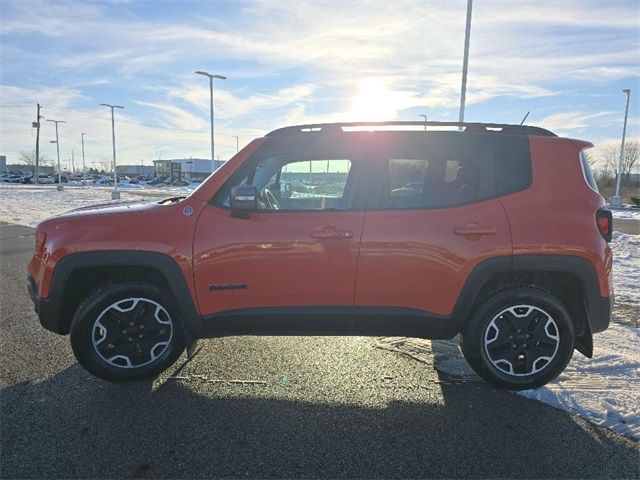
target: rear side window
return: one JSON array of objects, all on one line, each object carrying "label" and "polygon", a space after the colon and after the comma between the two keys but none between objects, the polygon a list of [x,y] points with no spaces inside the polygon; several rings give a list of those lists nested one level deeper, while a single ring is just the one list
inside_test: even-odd
[{"label": "rear side window", "polygon": [[596,192],[599,192],[598,187],[589,163],[587,157],[584,152],[580,151],[580,159],[585,180],[590,187]]},{"label": "rear side window", "polygon": [[387,209],[430,208],[451,208],[505,195],[526,189],[531,181],[531,167],[528,137],[512,136],[493,141],[485,136],[466,135],[443,139],[436,136],[416,138],[390,143],[390,158],[384,160],[379,171],[381,185],[380,192],[371,203],[370,208]]}]

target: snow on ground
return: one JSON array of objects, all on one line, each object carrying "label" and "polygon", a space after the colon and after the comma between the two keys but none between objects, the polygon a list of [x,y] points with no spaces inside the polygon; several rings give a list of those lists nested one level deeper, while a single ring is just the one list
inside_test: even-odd
[{"label": "snow on ground", "polygon": [[610,208],[611,211],[614,218],[623,219],[633,219],[640,220],[640,208]]},{"label": "snow on ground", "polygon": [[178,195],[186,195],[191,191],[186,188],[141,189],[143,188],[120,189],[121,195],[121,200],[111,200],[112,187],[76,186],[64,186],[64,191],[58,192],[55,185],[24,185],[0,185],[0,220],[34,227],[40,222],[46,219],[73,209],[95,204],[114,203],[121,201],[156,201],[161,197],[168,197]]},{"label": "snow on ground", "polygon": [[[622,309],[614,313],[614,321],[607,331],[594,335],[594,356],[589,360],[577,352],[566,370],[560,377],[543,388],[521,392],[522,395],[580,415],[597,424],[636,439],[640,439],[640,334],[640,328],[616,323],[615,315],[622,321]],[[27,186],[1,185],[0,190],[0,221],[33,226],[45,219],[72,209],[93,204],[110,202],[110,188],[66,186],[64,192],[57,192],[55,186]],[[633,317],[630,322],[638,326],[640,306],[640,236],[625,234],[615,231],[611,244],[614,254],[614,285],[617,299]],[[379,339],[378,347],[399,352],[428,363],[433,359],[436,368],[462,381],[474,381],[479,380],[463,358],[457,344],[457,340],[439,341],[395,337]],[[160,197],[189,193],[190,189],[186,188],[122,189],[122,200],[155,201]]]},{"label": "snow on ground", "polygon": [[640,304],[640,235],[630,235],[614,231],[612,241],[610,245],[614,253],[614,262],[613,277],[615,293],[617,301],[627,303]]}]

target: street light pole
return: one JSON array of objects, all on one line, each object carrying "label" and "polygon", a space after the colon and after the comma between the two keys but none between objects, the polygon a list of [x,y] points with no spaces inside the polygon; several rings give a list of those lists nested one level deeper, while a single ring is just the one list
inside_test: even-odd
[{"label": "street light pole", "polygon": [[81,135],[82,155],[82,162],[83,180],[86,184],[86,175],[85,158],[84,139],[84,135],[86,135],[86,133],[82,132]]},{"label": "street light pole", "polygon": [[419,116],[424,118],[424,129],[426,132],[427,128],[427,116],[423,114],[420,114]]},{"label": "street light pole", "polygon": [[50,122],[55,123],[56,138],[55,142],[52,141],[51,143],[56,143],[57,158],[58,174],[58,180],[57,191],[63,191],[63,188],[61,180],[60,154],[59,148],[59,144],[58,123],[67,123],[64,121],[48,119],[46,120]]},{"label": "street light pole", "polygon": [[210,88],[210,124],[211,136],[210,140],[211,144],[211,151],[212,171],[215,171],[214,164],[215,158],[214,151],[215,153],[214,142],[214,99],[213,80],[216,79],[225,80],[227,77],[221,75],[213,74],[203,71],[195,71],[196,74],[205,76],[209,78]]},{"label": "street light pole", "polygon": [[[467,0],[467,14],[466,18],[465,41],[464,46],[463,67],[462,74],[461,95],[459,115],[459,122],[463,124],[464,120],[466,94],[467,74],[468,66],[468,62],[470,38],[472,7],[472,0]],[[462,125],[458,128],[462,131]]]},{"label": "street light pole", "polygon": [[236,139],[236,154],[239,150],[239,136],[237,136],[233,135],[232,137]]},{"label": "street light pole", "polygon": [[111,195],[113,200],[120,199],[120,194],[118,190],[117,177],[116,157],[115,134],[114,113],[114,109],[117,108],[123,109],[123,106],[101,103],[100,106],[105,106],[111,109],[112,136],[113,158],[113,166],[114,186],[114,190]]},{"label": "street light pole", "polygon": [[624,153],[626,131],[628,115],[629,104],[631,89],[625,89],[621,91],[626,94],[626,103],[624,121],[622,138],[620,156],[617,167],[616,191],[614,196],[611,201],[611,205],[614,206],[621,207],[622,203],[620,195],[620,186]]}]

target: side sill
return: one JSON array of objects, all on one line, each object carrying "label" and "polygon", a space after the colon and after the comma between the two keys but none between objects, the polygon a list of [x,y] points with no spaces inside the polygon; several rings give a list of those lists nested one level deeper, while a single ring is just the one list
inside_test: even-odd
[{"label": "side sill", "polygon": [[320,306],[316,307],[272,307],[239,309],[202,317],[203,330],[204,337],[215,337],[237,335],[256,335],[355,336],[407,336],[436,339],[444,339],[454,337],[459,331],[458,325],[451,317],[438,317],[422,311],[404,308],[390,307],[369,307]]}]

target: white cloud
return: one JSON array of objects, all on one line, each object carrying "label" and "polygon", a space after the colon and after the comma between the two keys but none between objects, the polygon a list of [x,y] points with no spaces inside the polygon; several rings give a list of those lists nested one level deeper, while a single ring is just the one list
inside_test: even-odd
[{"label": "white cloud", "polygon": [[[287,123],[353,119],[353,106],[362,82],[376,77],[383,80],[389,93],[387,116],[399,118],[412,109],[423,109],[431,117],[448,117],[458,106],[465,2],[365,2],[305,1],[285,2],[247,1],[227,11],[227,17],[217,17],[215,9],[178,18],[141,18],[128,4],[28,1],[4,2],[2,44],[3,77],[25,78],[22,92],[5,85],[5,97],[31,103],[46,97],[46,104],[71,109],[78,125],[90,125],[100,132],[103,122],[92,123],[84,99],[95,105],[96,83],[101,81],[105,91],[120,91],[142,109],[125,111],[122,118],[130,125],[122,134],[122,147],[127,155],[147,158],[156,150],[208,154],[208,88],[204,79],[192,78],[194,69],[223,67],[230,80],[216,83],[216,118],[220,128],[220,152],[227,156],[236,150],[232,134],[253,135]],[[553,96],[566,102],[537,123],[569,133],[612,123],[613,113],[585,105],[566,105],[588,85],[604,86],[623,79],[637,81],[640,71],[638,59],[638,28],[640,7],[634,3],[558,1],[542,5],[534,1],[500,2],[476,2],[474,6],[467,104],[477,108],[500,99],[516,100],[531,99],[531,104]],[[14,152],[31,143],[28,115],[1,110],[3,147]],[[486,116],[500,117],[504,112],[489,111]],[[39,87],[34,85],[70,85],[75,87]],[[173,130],[151,129],[150,124],[162,126]],[[100,148],[109,154],[108,142]]]}]

